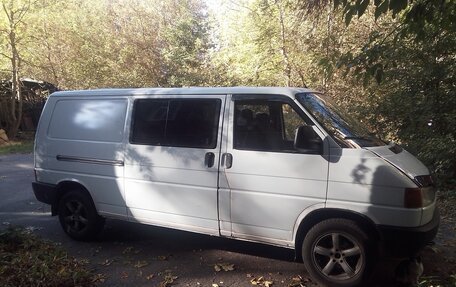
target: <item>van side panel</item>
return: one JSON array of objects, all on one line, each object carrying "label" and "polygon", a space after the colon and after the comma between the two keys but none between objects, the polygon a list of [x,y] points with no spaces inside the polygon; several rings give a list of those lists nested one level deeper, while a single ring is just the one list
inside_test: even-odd
[{"label": "van side panel", "polygon": [[36,166],[38,181],[53,184],[57,184],[63,181],[74,181],[80,183],[89,191],[100,214],[125,216],[126,212],[124,195],[123,168],[124,153],[123,148],[123,141],[127,104],[127,98],[104,99],[88,98],[60,98],[50,96],[45,110],[52,108],[52,112],[44,112],[45,117],[41,120],[36,142]]},{"label": "van side panel", "polygon": [[132,216],[132,220],[156,225],[169,226],[193,231],[218,235],[217,194],[217,168],[208,168],[204,166],[204,154],[212,151],[218,159],[218,151],[186,148],[132,145],[127,150],[125,173],[128,211]]},{"label": "van side panel", "polygon": [[391,165],[381,158],[369,151],[364,149],[332,149],[329,171],[329,176],[327,202],[327,208],[337,208],[351,210],[365,215],[378,224],[384,224],[394,226],[412,227],[420,225],[421,215],[421,208],[413,209],[407,209],[403,207],[404,197],[404,189],[407,187],[415,187],[414,183],[408,178]]}]

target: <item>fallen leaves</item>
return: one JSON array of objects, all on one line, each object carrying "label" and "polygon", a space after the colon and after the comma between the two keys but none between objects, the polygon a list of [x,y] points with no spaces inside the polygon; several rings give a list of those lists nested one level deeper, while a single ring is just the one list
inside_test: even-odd
[{"label": "fallen leaves", "polygon": [[228,272],[226,271],[231,271],[235,270],[235,268],[234,264],[227,263],[223,263],[224,262],[220,263],[216,263],[214,266],[214,270],[217,272],[223,271]]},{"label": "fallen leaves", "polygon": [[164,280],[160,283],[160,287],[168,287],[172,285],[178,277],[172,274],[171,271],[167,270],[165,274]]},{"label": "fallen leaves", "polygon": [[134,265],[135,268],[141,268],[147,266],[149,263],[147,261],[143,260],[144,261],[137,261]]},{"label": "fallen leaves", "polygon": [[105,282],[107,277],[106,276],[105,274],[99,273],[97,274],[95,274],[92,278],[92,282],[95,283],[101,283]]},{"label": "fallen leaves", "polygon": [[269,287],[273,285],[273,281],[265,280],[262,275],[261,277],[256,278],[252,278],[250,281],[251,284],[257,286],[262,286]]},{"label": "fallen leaves", "polygon": [[299,275],[295,277],[294,277],[290,283],[289,282],[288,287],[306,287],[305,283],[309,283],[310,281],[311,280],[307,278],[303,278],[303,277]]}]

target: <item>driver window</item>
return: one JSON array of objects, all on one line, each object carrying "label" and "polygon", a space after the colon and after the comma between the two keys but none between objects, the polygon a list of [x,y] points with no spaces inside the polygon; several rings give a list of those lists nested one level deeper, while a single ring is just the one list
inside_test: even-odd
[{"label": "driver window", "polygon": [[297,113],[289,104],[282,104],[282,114],[283,114],[285,137],[287,141],[292,141],[294,140],[295,132],[298,127],[306,124],[304,121]]},{"label": "driver window", "polygon": [[282,152],[297,152],[293,146],[295,132],[298,127],[307,124],[289,103],[277,101],[266,100],[235,100],[234,123],[234,149]]}]

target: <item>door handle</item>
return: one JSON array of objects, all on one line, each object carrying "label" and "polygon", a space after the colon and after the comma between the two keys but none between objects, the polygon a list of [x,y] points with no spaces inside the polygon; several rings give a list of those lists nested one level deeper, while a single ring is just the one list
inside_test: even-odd
[{"label": "door handle", "polygon": [[225,166],[226,169],[228,169],[232,167],[232,163],[233,159],[232,154],[228,153],[224,153],[222,157],[222,166]]},{"label": "door handle", "polygon": [[205,159],[204,162],[205,166],[210,167],[208,168],[213,167],[215,158],[215,154],[211,152],[207,152],[205,155]]}]

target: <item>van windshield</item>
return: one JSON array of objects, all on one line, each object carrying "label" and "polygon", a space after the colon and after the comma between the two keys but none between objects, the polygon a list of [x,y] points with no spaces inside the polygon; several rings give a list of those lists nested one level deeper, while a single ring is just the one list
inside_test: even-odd
[{"label": "van windshield", "polygon": [[302,93],[297,95],[297,99],[314,117],[339,144],[343,147],[368,147],[385,145],[385,143],[376,137],[360,122],[351,117],[348,113],[339,108],[327,97],[320,94],[312,93]]}]

